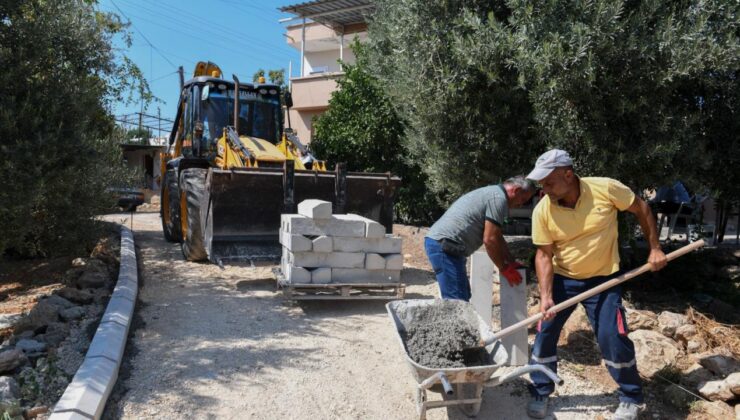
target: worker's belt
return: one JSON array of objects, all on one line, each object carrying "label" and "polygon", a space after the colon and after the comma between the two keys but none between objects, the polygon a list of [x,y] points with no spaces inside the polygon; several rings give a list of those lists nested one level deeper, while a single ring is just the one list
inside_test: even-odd
[{"label": "worker's belt", "polygon": [[443,251],[447,254],[452,256],[463,257],[467,257],[465,246],[455,241],[451,240],[447,238],[442,238],[444,239],[438,240]]}]

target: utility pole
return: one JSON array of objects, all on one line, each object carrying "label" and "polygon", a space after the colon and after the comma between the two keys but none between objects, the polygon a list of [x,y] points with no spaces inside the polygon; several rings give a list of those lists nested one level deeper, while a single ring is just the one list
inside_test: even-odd
[{"label": "utility pole", "polygon": [[181,92],[184,86],[184,71],[183,66],[179,66],[178,69],[180,85]]},{"label": "utility pole", "polygon": [[161,138],[161,111],[159,105],[157,109],[158,111],[158,137]]}]

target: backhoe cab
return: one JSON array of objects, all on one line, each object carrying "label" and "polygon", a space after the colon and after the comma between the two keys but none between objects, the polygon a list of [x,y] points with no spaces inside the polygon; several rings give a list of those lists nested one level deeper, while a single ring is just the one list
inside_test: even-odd
[{"label": "backhoe cab", "polygon": [[[350,212],[360,214],[384,224],[389,233],[393,222],[393,203],[400,179],[389,174],[365,173],[347,173],[343,164],[337,164],[332,172],[327,171],[325,162],[316,159],[288,128],[284,128],[280,86],[263,83],[242,83],[234,76],[233,81],[223,80],[220,67],[210,62],[198,62],[192,79],[183,84],[177,112],[163,164],[164,181],[161,192],[161,213],[164,235],[168,241],[181,242],[184,256],[193,261],[249,258],[246,249],[252,249],[255,244],[277,244],[281,213],[295,212],[296,203],[309,198],[332,201],[336,213]],[[282,99],[288,107],[293,105],[289,93]]]}]

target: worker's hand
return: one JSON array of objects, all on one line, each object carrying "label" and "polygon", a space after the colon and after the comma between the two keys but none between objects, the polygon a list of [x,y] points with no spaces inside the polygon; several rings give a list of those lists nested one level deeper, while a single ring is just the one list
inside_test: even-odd
[{"label": "worker's hand", "polygon": [[522,277],[516,269],[525,267],[519,263],[515,261],[506,265],[502,271],[502,275],[506,278],[508,283],[512,287],[516,286],[521,283]]},{"label": "worker's hand", "polygon": [[666,256],[662,250],[658,248],[654,248],[656,249],[651,249],[650,253],[648,257],[648,263],[651,267],[651,271],[658,271],[662,269],[666,266],[668,261]]},{"label": "worker's hand", "polygon": [[550,320],[555,317],[556,313],[550,310],[555,304],[552,298],[542,298],[540,304],[540,309],[543,314],[543,320]]}]

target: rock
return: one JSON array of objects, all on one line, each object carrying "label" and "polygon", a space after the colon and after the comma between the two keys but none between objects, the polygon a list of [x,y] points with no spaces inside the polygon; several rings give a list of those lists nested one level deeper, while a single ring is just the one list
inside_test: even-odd
[{"label": "rock", "polygon": [[18,322],[15,328],[15,332],[18,333],[29,330],[34,331],[51,323],[58,321],[58,307],[45,300],[40,300],[33,308],[28,315]]},{"label": "rock", "polygon": [[680,409],[682,409],[690,405],[690,404],[697,399],[680,387],[672,384],[665,388],[663,393],[663,397],[674,406]]},{"label": "rock", "polygon": [[713,373],[709,370],[703,367],[699,363],[694,363],[694,364],[682,372],[681,384],[694,389],[698,387],[699,383],[711,381],[714,377]]},{"label": "rock", "polygon": [[637,366],[640,372],[647,377],[652,377],[654,374],[667,366],[674,364],[681,351],[677,343],[670,339],[654,331],[648,330],[639,330],[629,333],[629,337],[634,343],[636,352]]},{"label": "rock", "polygon": [[9,328],[13,326],[24,316],[21,312],[16,314],[0,314],[0,329],[4,329]]},{"label": "rock", "polygon": [[39,416],[39,415],[47,413],[50,409],[46,406],[37,406],[26,410],[25,415],[26,419],[33,419]]},{"label": "rock", "polygon": [[86,259],[78,257],[72,260],[71,265],[74,267],[82,267],[86,265]]},{"label": "rock", "polygon": [[85,290],[81,290],[74,288],[66,287],[56,291],[57,294],[71,302],[79,304],[90,304],[93,300],[93,295],[89,291]]},{"label": "rock", "polygon": [[735,395],[740,395],[740,372],[736,372],[731,374],[726,378],[725,377],[725,381],[728,385],[731,392]]},{"label": "rock", "polygon": [[28,330],[30,331],[25,331],[15,336],[16,339],[32,338],[35,334],[34,331],[32,331]]},{"label": "rock", "polygon": [[20,389],[15,379],[11,376],[0,376],[0,401],[12,400],[16,400],[20,398]]},{"label": "rock", "polygon": [[658,317],[658,330],[665,336],[673,338],[676,331],[682,325],[686,324],[687,320],[685,316],[683,315],[667,311],[663,311]]},{"label": "rock", "polygon": [[658,324],[657,320],[657,316],[653,313],[649,311],[637,310],[631,310],[627,309],[627,322],[630,330],[635,331],[633,330],[645,329],[650,330],[656,328]]},{"label": "rock", "polygon": [[678,327],[675,332],[674,337],[677,341],[681,343],[685,346],[689,340],[697,336],[698,331],[694,325],[690,324],[685,324]]},{"label": "rock", "polygon": [[735,420],[740,420],[740,403],[738,404],[736,404],[735,407],[734,412],[735,410]]},{"label": "rock", "polygon": [[702,351],[704,345],[700,342],[695,340],[689,340],[686,344],[686,349],[688,353],[696,353]]},{"label": "rock", "polygon": [[722,378],[726,377],[732,373],[740,371],[740,362],[730,355],[724,354],[717,352],[716,353],[702,356],[699,360],[700,364]]},{"label": "rock", "polygon": [[72,307],[75,305],[65,298],[55,294],[46,297],[42,299],[44,301],[59,308],[60,310]]},{"label": "rock", "polygon": [[66,339],[69,334],[70,328],[68,324],[60,322],[56,322],[49,325],[45,333],[35,337],[39,340],[45,342],[49,346],[57,346]]},{"label": "rock", "polygon": [[25,354],[42,352],[46,350],[47,346],[45,343],[36,340],[28,339],[21,339],[16,344],[16,348],[22,350]]},{"label": "rock", "polygon": [[79,306],[73,306],[75,307],[68,308],[60,312],[61,319],[68,321],[78,319],[85,315],[85,309]]},{"label": "rock", "polygon": [[699,384],[697,389],[702,396],[712,401],[727,401],[733,398],[734,396],[728,384],[723,380],[715,380],[713,381],[703,382]]},{"label": "rock", "polygon": [[22,350],[16,349],[8,350],[0,353],[0,373],[9,372],[26,363],[27,359],[25,355]]},{"label": "rock", "polygon": [[88,262],[82,275],[76,280],[75,285],[79,288],[83,289],[90,288],[101,288],[105,286],[109,279],[109,272],[105,263],[98,259],[90,259]]},{"label": "rock", "polygon": [[700,400],[693,404],[691,412],[687,418],[689,420],[732,419],[734,415],[734,411],[732,407],[725,403],[720,401],[709,402],[704,400]]},{"label": "rock", "polygon": [[736,265],[730,265],[722,267],[718,270],[718,274],[721,278],[733,280],[740,277],[740,266]]}]

